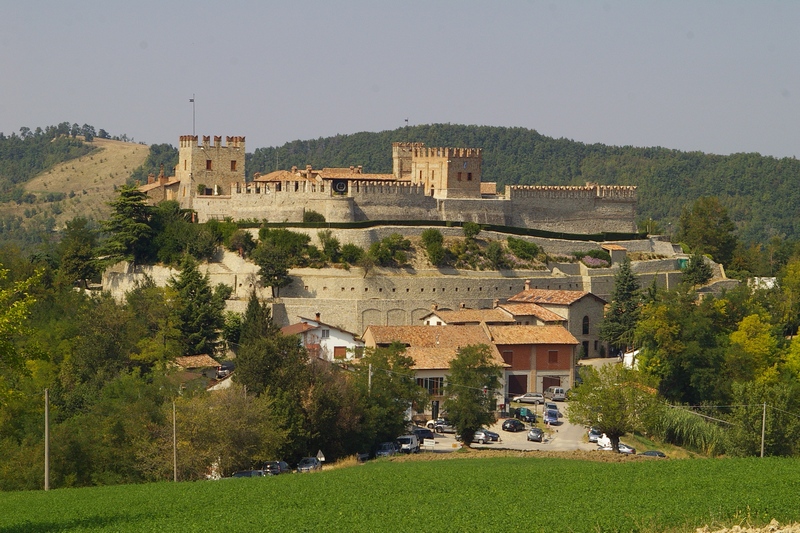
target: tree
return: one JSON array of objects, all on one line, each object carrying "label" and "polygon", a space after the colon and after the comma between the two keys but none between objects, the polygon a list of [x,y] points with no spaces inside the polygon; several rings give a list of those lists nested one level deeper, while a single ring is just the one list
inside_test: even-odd
[{"label": "tree", "polygon": [[592,366],[581,367],[581,385],[573,389],[568,416],[571,423],[598,428],[602,432],[606,434],[611,441],[613,450],[618,451],[619,440],[623,435],[637,430],[641,431],[650,426],[662,407],[652,380],[640,373],[618,364],[605,364],[598,369]]},{"label": "tree", "polygon": [[89,225],[87,219],[79,217],[66,223],[63,237],[58,249],[61,257],[59,270],[66,282],[70,284],[81,280],[85,289],[87,286],[87,280],[93,278],[98,272],[95,260],[95,250],[97,238],[96,233]]},{"label": "tree", "polygon": [[440,231],[434,228],[428,228],[422,232],[421,239],[424,246],[430,263],[435,266],[439,266],[443,261],[446,255],[443,245],[443,237]]},{"label": "tree", "polygon": [[397,342],[388,347],[378,348],[367,352],[355,369],[355,383],[360,392],[365,419],[364,427],[367,434],[365,440],[371,445],[380,442],[393,440],[405,432],[407,423],[406,414],[413,405],[421,406],[425,399],[425,392],[417,386],[412,367],[415,361],[405,353],[405,347]]},{"label": "tree", "polygon": [[325,216],[313,210],[305,210],[303,214],[303,223],[325,223]]},{"label": "tree", "polygon": [[24,357],[17,347],[15,342],[18,338],[26,333],[26,322],[35,300],[30,291],[39,282],[40,274],[35,275],[23,281],[19,281],[9,285],[4,283],[8,275],[8,271],[0,268],[0,399],[1,401],[7,392],[5,382],[7,376],[24,371]]},{"label": "tree", "polygon": [[759,379],[763,380],[778,363],[778,340],[775,336],[772,327],[766,319],[755,313],[744,318],[739,324],[738,329],[730,334],[730,346],[726,354],[729,372],[734,381],[744,382]]},{"label": "tree", "polygon": [[168,285],[176,292],[175,299],[174,317],[177,328],[180,332],[184,355],[213,354],[216,349],[219,332],[223,325],[223,318],[224,300],[215,297],[214,292],[210,286],[208,274],[201,275],[196,261],[187,255],[181,265],[181,270],[177,277],[170,278]]},{"label": "tree", "polygon": [[340,243],[338,239],[334,237],[331,230],[323,230],[317,234],[322,247],[322,251],[328,261],[333,262],[337,262],[340,254]]},{"label": "tree", "polygon": [[712,277],[713,273],[710,265],[706,262],[705,257],[696,251],[690,258],[688,265],[684,273],[684,282],[685,282],[692,286],[696,286],[703,285],[709,281]]},{"label": "tree", "polygon": [[631,269],[630,260],[626,257],[614,279],[614,287],[611,304],[600,326],[600,338],[618,348],[624,348],[632,344],[634,331],[640,316],[641,298],[641,292],[638,280]]},{"label": "tree", "polygon": [[289,261],[285,253],[273,245],[267,242],[261,242],[253,251],[251,256],[253,261],[259,268],[259,276],[263,285],[272,288],[272,297],[278,297],[281,288],[290,284],[291,280],[289,273]]},{"label": "tree", "polygon": [[450,364],[450,372],[445,387],[446,398],[443,405],[444,410],[459,434],[463,445],[470,446],[475,432],[483,426],[493,424],[495,420],[494,412],[496,407],[495,395],[500,386],[501,368],[492,359],[489,345],[480,344],[461,347]]},{"label": "tree", "polygon": [[693,251],[708,254],[716,261],[726,265],[730,263],[737,244],[735,232],[736,227],[729,217],[727,211],[720,203],[717,197],[701,197],[695,201],[690,209],[684,209],[680,219],[679,239],[689,245]]},{"label": "tree", "polygon": [[474,239],[479,234],[481,230],[481,226],[474,222],[468,221],[463,224],[463,231],[466,238],[470,240]]},{"label": "tree", "polygon": [[800,421],[795,414],[800,410],[800,388],[797,381],[787,383],[777,383],[773,384],[753,382],[737,383],[733,384],[733,392],[737,400],[730,418],[731,424],[728,448],[733,456],[758,456],[761,452],[761,443],[762,423],[766,406],[766,415],[764,431],[764,456],[790,456],[796,454],[800,449],[798,445],[800,438]]},{"label": "tree", "polygon": [[112,210],[111,219],[102,222],[105,231],[109,233],[109,238],[102,247],[101,254],[107,256],[105,260],[113,262],[123,260],[139,264],[147,260],[154,232],[149,224],[151,209],[147,204],[147,198],[145,194],[134,187],[123,186],[117,199],[110,203]]}]

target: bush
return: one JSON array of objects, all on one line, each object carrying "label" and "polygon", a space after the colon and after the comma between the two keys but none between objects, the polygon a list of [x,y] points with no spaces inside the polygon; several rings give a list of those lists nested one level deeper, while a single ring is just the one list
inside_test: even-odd
[{"label": "bush", "polygon": [[481,226],[474,222],[465,222],[463,225],[464,236],[468,239],[474,239],[479,234],[481,230]]},{"label": "bush", "polygon": [[421,233],[421,238],[423,245],[427,248],[432,245],[436,245],[437,244],[441,246],[443,243],[443,237],[441,233],[438,229],[432,228],[428,228]]},{"label": "bush", "polygon": [[341,247],[340,254],[340,258],[345,262],[351,265],[355,265],[362,259],[365,254],[363,249],[353,244],[346,244]]},{"label": "bush", "polygon": [[380,266],[398,266],[406,263],[407,257],[405,251],[410,250],[411,246],[411,242],[398,233],[394,233],[384,239],[371,245],[368,255]]},{"label": "bush", "polygon": [[526,260],[535,260],[540,251],[538,245],[534,243],[510,236],[507,239],[507,245],[509,249],[516,257]]},{"label": "bush", "polygon": [[303,223],[323,223],[326,221],[324,215],[312,210],[306,210],[303,214]]}]

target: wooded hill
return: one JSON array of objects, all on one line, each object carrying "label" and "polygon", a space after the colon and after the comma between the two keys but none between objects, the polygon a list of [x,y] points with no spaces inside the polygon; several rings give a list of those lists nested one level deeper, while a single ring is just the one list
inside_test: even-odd
[{"label": "wooded hill", "polygon": [[681,210],[702,196],[717,196],[737,226],[740,239],[749,242],[767,242],[772,236],[800,239],[800,221],[795,215],[800,207],[800,189],[796,185],[800,176],[800,162],[793,158],[778,159],[753,153],[722,156],[660,148],[620,147],[576,142],[568,139],[555,139],[524,128],[432,124],[373,133],[367,132],[286,143],[282,146],[256,149],[247,159],[248,175],[310,164],[317,168],[362,165],[367,172],[390,173],[392,169],[391,143],[399,141],[423,142],[429,146],[478,147],[483,149],[483,181],[497,181],[499,188],[509,184],[582,185],[588,182],[639,186],[639,219],[653,218],[665,228],[671,223],[675,229]]}]

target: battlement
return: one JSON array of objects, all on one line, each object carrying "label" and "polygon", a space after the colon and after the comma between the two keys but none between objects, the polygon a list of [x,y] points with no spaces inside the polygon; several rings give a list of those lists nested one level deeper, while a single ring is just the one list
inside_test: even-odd
[{"label": "battlement", "polygon": [[[211,136],[202,136],[202,144],[197,143],[199,138],[197,135],[183,135],[179,137],[179,148],[211,147]],[[226,136],[226,146],[230,148],[245,148],[245,136]],[[222,136],[214,136],[214,147],[218,148],[222,147]]]},{"label": "battlement", "polygon": [[599,198],[637,200],[637,186],[613,186],[590,184],[585,186],[552,186],[530,185],[516,185],[506,186],[506,199],[529,198]]},{"label": "battlement", "polygon": [[413,157],[427,157],[458,158],[480,158],[482,155],[482,148],[464,148],[442,147],[429,147],[420,146],[412,148]]}]

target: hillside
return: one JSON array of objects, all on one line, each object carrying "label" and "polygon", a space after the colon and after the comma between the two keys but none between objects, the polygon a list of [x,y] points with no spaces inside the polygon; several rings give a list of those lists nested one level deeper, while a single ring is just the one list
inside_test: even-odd
[{"label": "hillside", "polygon": [[117,188],[126,182],[133,170],[143,163],[150,150],[144,145],[94,137],[93,141],[85,143],[93,148],[90,153],[57,165],[39,174],[22,185],[27,196],[22,203],[12,202],[0,203],[0,211],[6,220],[17,216],[24,228],[61,228],[66,221],[78,216],[99,220],[105,218],[109,214],[108,202],[115,198]]},{"label": "hillside", "polygon": [[756,154],[710,155],[699,152],[684,152],[662,148],[617,147],[546,137],[533,130],[518,128],[432,124],[373,133],[367,132],[286,143],[281,147],[259,148],[247,157],[247,173],[268,172],[277,168],[303,167],[309,163],[316,168],[361,165],[369,172],[391,172],[391,143],[397,141],[418,141],[430,146],[479,147],[483,149],[483,181],[496,181],[501,187],[507,184],[581,185],[590,181],[605,184],[637,185],[639,189],[639,215],[642,220],[651,218],[675,229],[682,209],[701,196],[718,196],[736,225],[741,239],[752,242],[765,242],[775,235],[795,239],[800,238],[800,223],[794,215],[800,207],[800,190],[795,185],[800,177],[800,162],[792,158],[777,159]]}]

